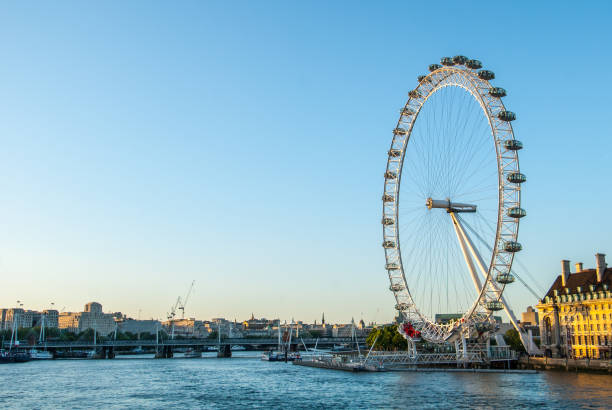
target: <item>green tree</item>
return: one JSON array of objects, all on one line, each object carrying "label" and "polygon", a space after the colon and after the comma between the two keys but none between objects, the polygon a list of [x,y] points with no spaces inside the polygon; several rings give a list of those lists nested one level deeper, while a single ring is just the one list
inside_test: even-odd
[{"label": "green tree", "polygon": [[511,348],[512,349],[518,352],[525,352],[525,350],[518,333],[516,329],[512,328],[505,333],[504,338],[506,342]]},{"label": "green tree", "polygon": [[375,342],[375,350],[384,350],[388,351],[395,350],[407,350],[407,340],[397,331],[397,325],[391,325],[389,326],[379,327],[375,328],[371,331],[366,339],[366,343],[370,348]]}]

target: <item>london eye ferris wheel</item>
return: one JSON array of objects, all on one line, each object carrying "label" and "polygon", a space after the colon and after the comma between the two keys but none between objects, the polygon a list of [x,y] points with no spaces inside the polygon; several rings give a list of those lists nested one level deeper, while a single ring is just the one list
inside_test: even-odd
[{"label": "london eye ferris wheel", "polygon": [[494,72],[483,69],[480,61],[461,56],[441,58],[441,64],[429,65],[429,74],[418,77],[418,85],[411,91],[394,130],[386,167],[383,198],[383,244],[391,290],[396,300],[395,307],[406,326],[430,342],[444,343],[492,326],[492,314],[503,309],[515,320],[503,296],[504,288],[515,280],[511,272],[514,256],[522,247],[518,240],[519,220],[527,214],[521,207],[521,185],[527,178],[520,172],[518,153],[523,144],[515,139],[511,123],[517,118],[514,113],[506,109],[502,100],[507,91],[490,83],[495,77]]}]

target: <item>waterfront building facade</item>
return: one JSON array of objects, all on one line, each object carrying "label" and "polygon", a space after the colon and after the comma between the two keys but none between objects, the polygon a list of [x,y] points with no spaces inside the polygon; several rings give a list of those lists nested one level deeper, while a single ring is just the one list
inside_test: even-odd
[{"label": "waterfront building facade", "polygon": [[111,314],[103,313],[102,309],[102,305],[96,302],[91,302],[86,304],[83,312],[70,312],[60,313],[58,319],[58,327],[61,329],[66,329],[72,332],[77,333],[90,329],[94,329],[101,335],[106,336],[116,330],[115,314]]},{"label": "waterfront building facade", "polygon": [[520,324],[524,326],[537,326],[539,323],[539,318],[538,313],[532,306],[528,306],[525,312],[522,313],[521,318]]},{"label": "waterfront building facade", "polygon": [[138,335],[142,333],[146,333],[155,335],[157,331],[161,329],[161,322],[157,320],[143,320],[129,319],[125,319],[117,322],[118,327],[118,331],[125,333],[129,333],[133,334]]},{"label": "waterfront building facade", "polygon": [[16,320],[18,328],[23,328],[38,327],[42,325],[44,315],[44,326],[47,328],[58,328],[58,310],[43,310],[42,312],[31,310],[27,310],[20,308],[9,308],[7,309],[0,309],[0,330],[12,329],[13,321]]},{"label": "waterfront building facade", "polygon": [[182,319],[173,319],[163,322],[162,325],[167,334],[175,337],[198,338],[206,338],[213,331],[201,320],[197,320],[194,318],[186,318]]},{"label": "waterfront building facade", "polygon": [[9,330],[13,328],[13,322],[16,321],[16,325],[18,328],[31,327],[31,315],[26,315],[25,313],[26,311],[22,308],[7,308],[2,310],[1,314],[2,322],[2,330]]},{"label": "waterfront building facade", "polygon": [[47,310],[43,310],[44,319],[44,323],[45,327],[57,328],[58,326],[58,322],[59,314],[58,310],[52,309],[45,309]]},{"label": "waterfront building facade", "polygon": [[586,358],[597,359],[611,359],[612,348],[612,269],[608,269],[604,254],[596,254],[596,269],[583,269],[583,263],[576,263],[576,272],[570,273],[570,263],[567,259],[562,261],[562,272],[556,279],[544,297],[536,306],[539,312],[540,320],[541,347],[547,356],[554,357]]}]

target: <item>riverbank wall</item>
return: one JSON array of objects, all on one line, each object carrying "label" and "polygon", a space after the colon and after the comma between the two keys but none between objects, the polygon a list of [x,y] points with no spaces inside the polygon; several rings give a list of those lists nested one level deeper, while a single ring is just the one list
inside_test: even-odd
[{"label": "riverbank wall", "polygon": [[519,369],[549,370],[578,371],[598,373],[605,373],[612,374],[612,360],[586,359],[559,358],[539,357],[532,357],[524,356],[519,359],[518,364]]}]

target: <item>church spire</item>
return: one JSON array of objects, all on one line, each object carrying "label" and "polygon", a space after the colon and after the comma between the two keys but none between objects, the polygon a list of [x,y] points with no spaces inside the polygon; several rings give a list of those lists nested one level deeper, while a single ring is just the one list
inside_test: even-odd
[{"label": "church spire", "polygon": [[322,325],[326,324],[325,323],[325,320],[324,311],[322,314]]}]

